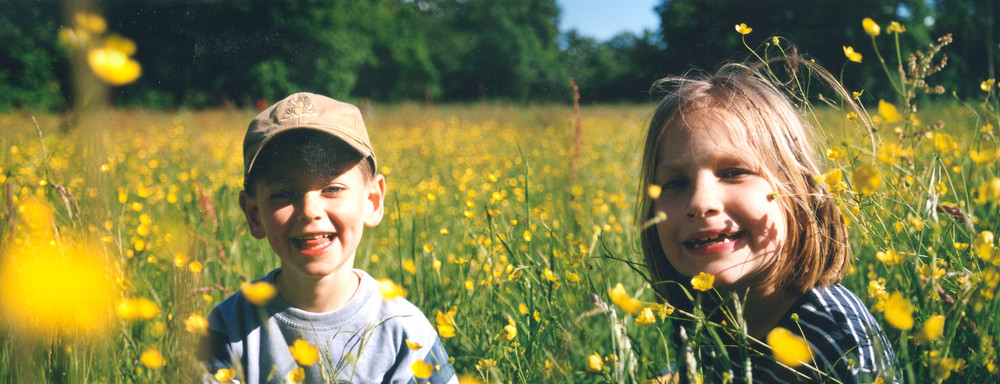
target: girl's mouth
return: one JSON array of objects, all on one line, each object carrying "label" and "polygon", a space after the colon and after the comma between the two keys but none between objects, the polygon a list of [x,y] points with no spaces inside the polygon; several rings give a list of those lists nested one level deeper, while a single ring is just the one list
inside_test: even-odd
[{"label": "girl's mouth", "polygon": [[320,248],[332,242],[334,234],[330,233],[326,234],[317,234],[301,236],[292,238],[292,243],[299,248],[304,250]]},{"label": "girl's mouth", "polygon": [[716,235],[683,242],[683,244],[686,248],[693,249],[698,249],[708,247],[713,245],[732,242],[740,239],[745,235],[745,231],[741,231],[730,234],[722,233]]}]

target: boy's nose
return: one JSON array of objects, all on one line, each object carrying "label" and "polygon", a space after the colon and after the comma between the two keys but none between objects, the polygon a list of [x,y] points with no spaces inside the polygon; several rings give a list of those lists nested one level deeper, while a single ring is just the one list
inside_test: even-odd
[{"label": "boy's nose", "polygon": [[302,214],[301,216],[304,221],[312,221],[321,219],[323,210],[321,205],[319,196],[314,196],[314,194],[309,193],[305,193],[302,198]]},{"label": "boy's nose", "polygon": [[689,218],[703,218],[715,215],[721,212],[722,205],[717,195],[717,188],[716,182],[707,177],[700,177],[695,180],[691,193],[690,202],[684,214]]}]

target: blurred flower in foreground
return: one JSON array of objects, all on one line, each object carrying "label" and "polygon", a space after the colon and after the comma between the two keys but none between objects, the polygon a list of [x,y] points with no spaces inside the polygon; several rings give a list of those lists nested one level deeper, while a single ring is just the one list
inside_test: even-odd
[{"label": "blurred flower in foreground", "polygon": [[129,57],[135,52],[135,44],[127,39],[120,37],[110,37],[103,47],[91,49],[87,54],[87,61],[94,73],[102,80],[112,85],[119,86],[134,82],[141,74],[141,68],[138,62]]},{"label": "blurred flower in foreground", "polygon": [[232,381],[235,377],[235,370],[227,368],[222,368],[217,371],[214,376],[217,381],[221,383],[228,383]]},{"label": "blurred flower in foreground", "polygon": [[601,356],[595,352],[587,357],[586,362],[585,368],[586,372],[594,374],[601,373],[604,365]]},{"label": "blurred flower in foreground", "polygon": [[105,330],[112,322],[112,309],[114,301],[114,291],[111,277],[113,268],[98,249],[80,243],[69,246],[65,246],[54,240],[52,231],[53,215],[51,208],[39,201],[27,201],[18,208],[25,221],[27,239],[19,245],[2,251],[0,258],[0,321],[16,331],[30,336],[47,334],[53,332],[69,336],[83,335],[90,336]]},{"label": "blurred flower in foreground", "polygon": [[301,366],[308,366],[316,363],[319,356],[318,348],[312,345],[307,341],[302,339],[298,339],[288,348],[294,360]]},{"label": "blurred flower in foreground", "polygon": [[853,188],[859,193],[865,196],[871,196],[881,185],[881,177],[877,169],[869,165],[865,165],[856,169],[852,177]]},{"label": "blurred flower in foreground", "polygon": [[301,367],[299,367],[294,370],[290,371],[286,377],[288,382],[293,383],[302,383],[305,379],[305,370]]},{"label": "blurred flower in foreground", "polygon": [[862,54],[855,52],[852,46],[843,46],[843,50],[845,55],[850,61],[860,63],[862,62]]},{"label": "blurred flower in foreground", "polygon": [[263,281],[258,281],[244,286],[241,290],[247,301],[257,306],[265,306],[271,301],[276,294],[276,289],[273,284]]},{"label": "blurred flower in foreground", "polygon": [[886,301],[884,311],[886,321],[895,328],[906,331],[911,329],[915,323],[912,315],[913,307],[911,303],[899,292],[893,292]]},{"label": "blurred flower in foreground", "polygon": [[709,290],[713,288],[714,280],[714,275],[702,272],[690,280],[694,290],[705,291]]},{"label": "blurred flower in foreground", "polygon": [[903,116],[899,113],[895,105],[884,101],[885,100],[879,100],[878,110],[881,117],[888,123],[894,123],[902,120]]},{"label": "blurred flower in foreground", "polygon": [[943,315],[933,315],[924,322],[922,331],[916,339],[920,342],[932,342],[940,338],[943,334],[944,323],[945,319]]},{"label": "blurred flower in foreground", "polygon": [[145,351],[141,354],[140,359],[141,363],[148,368],[153,369],[157,369],[162,368],[165,364],[164,358],[160,352],[152,348]]},{"label": "blurred flower in foreground", "polygon": [[379,284],[378,290],[382,296],[384,300],[390,300],[399,297],[404,297],[406,293],[404,289],[396,284],[391,280],[387,278],[383,278],[378,280]]},{"label": "blurred flower in foreground", "polygon": [[870,18],[864,18],[862,22],[863,27],[866,33],[871,36],[878,36],[880,33],[880,26]]},{"label": "blurred flower in foreground", "polygon": [[417,360],[410,366],[413,372],[415,377],[419,379],[426,379],[430,377],[433,373],[434,367],[433,365],[422,360]]},{"label": "blurred flower in foreground", "polygon": [[147,320],[151,319],[160,313],[160,309],[158,305],[150,300],[145,298],[138,298],[136,299],[125,299],[120,301],[116,309],[118,316],[124,320]]},{"label": "blurred flower in foreground", "polygon": [[780,327],[776,327],[765,337],[768,344],[772,349],[774,356],[779,362],[792,367],[796,367],[813,360],[810,346],[804,339],[784,328]]},{"label": "blurred flower in foreground", "polygon": [[205,317],[202,316],[200,312],[193,312],[188,318],[184,320],[185,328],[188,332],[193,333],[199,335],[203,335],[207,334],[208,323]]},{"label": "blurred flower in foreground", "polygon": [[642,303],[638,300],[630,296],[625,290],[624,286],[619,282],[614,288],[609,291],[609,297],[612,303],[620,308],[624,311],[630,314],[637,314],[642,308]]}]

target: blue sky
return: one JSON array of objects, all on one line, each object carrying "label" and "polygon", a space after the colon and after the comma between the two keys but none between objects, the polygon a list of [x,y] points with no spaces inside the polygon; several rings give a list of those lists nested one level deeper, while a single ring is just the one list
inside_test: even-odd
[{"label": "blue sky", "polygon": [[599,41],[605,41],[623,31],[628,31],[638,34],[644,29],[656,30],[659,26],[659,20],[653,9],[662,0],[557,0],[562,10],[560,17],[560,31],[567,31],[575,28],[581,35],[591,37]]}]

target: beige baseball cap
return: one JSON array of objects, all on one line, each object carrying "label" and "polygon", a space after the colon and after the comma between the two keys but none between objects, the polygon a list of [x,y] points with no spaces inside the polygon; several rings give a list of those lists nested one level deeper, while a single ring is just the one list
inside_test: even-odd
[{"label": "beige baseball cap", "polygon": [[311,93],[302,92],[293,94],[267,108],[257,115],[250,124],[244,138],[243,146],[244,166],[244,180],[254,167],[257,157],[268,142],[280,133],[295,129],[307,129],[327,133],[336,137],[355,149],[370,162],[373,172],[377,170],[375,157],[362,116],[358,108],[353,105],[335,100],[325,96]]}]

